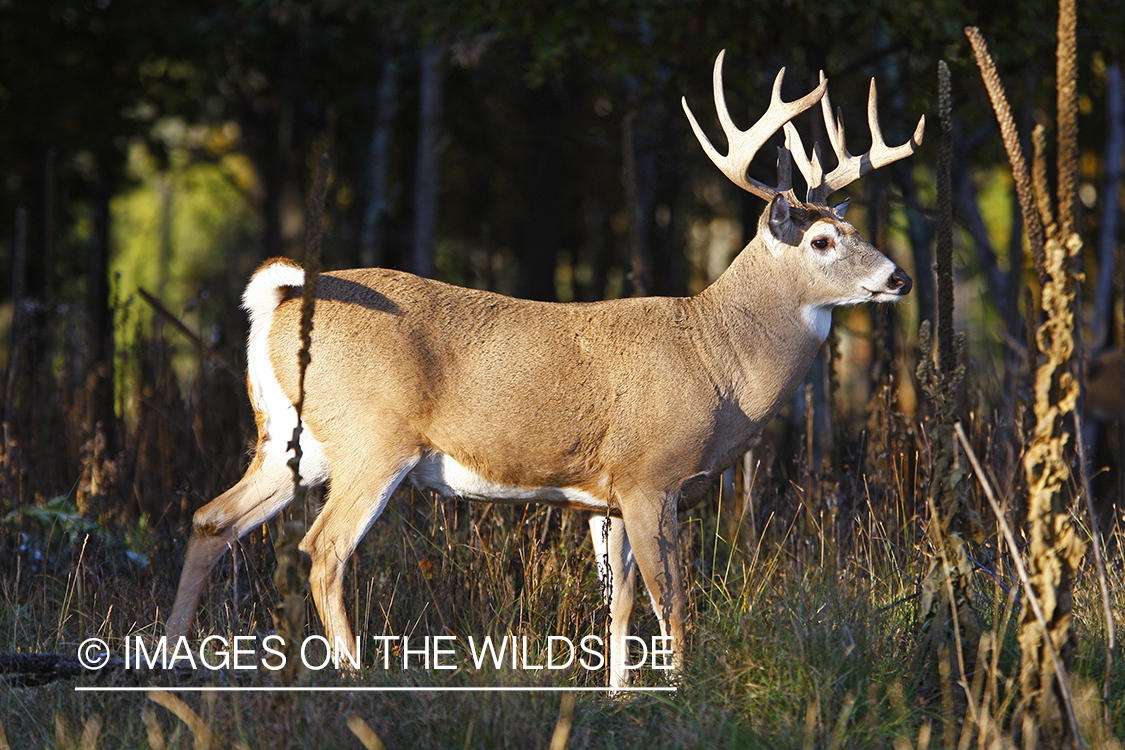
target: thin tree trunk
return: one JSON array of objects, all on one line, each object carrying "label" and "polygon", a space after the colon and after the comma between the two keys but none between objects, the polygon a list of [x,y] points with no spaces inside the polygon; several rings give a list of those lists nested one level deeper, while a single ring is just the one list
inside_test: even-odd
[{"label": "thin tree trunk", "polygon": [[258,250],[258,261],[283,255],[285,250],[282,229],[283,198],[288,167],[288,140],[292,134],[291,121],[291,108],[286,101],[282,101],[277,117],[268,127],[269,144],[265,150],[262,173],[263,177],[263,202],[262,209],[263,231]]},{"label": "thin tree trunk", "polygon": [[1122,159],[1125,154],[1125,94],[1120,63],[1108,66],[1106,78],[1106,91],[1108,116],[1104,184],[1101,201],[1102,211],[1097,241],[1097,278],[1095,290],[1093,325],[1095,350],[1108,344],[1115,272],[1118,257],[1116,250],[1119,242],[1120,214],[1120,188],[1122,176]]},{"label": "thin tree trunk", "polygon": [[16,210],[12,252],[12,288],[13,314],[9,355],[7,365],[3,420],[2,451],[3,465],[14,480],[13,486],[19,494],[15,499],[16,505],[22,505],[32,497],[29,482],[25,481],[28,470],[24,454],[35,456],[33,421],[28,415],[34,403],[35,378],[31,376],[29,364],[34,335],[28,323],[33,317],[33,307],[27,298],[26,281],[27,253],[27,208],[21,207]]},{"label": "thin tree trunk", "polygon": [[160,240],[158,250],[159,263],[157,269],[157,277],[155,287],[156,296],[159,300],[164,298],[167,284],[167,270],[170,266],[173,255],[173,199],[172,176],[170,170],[164,170],[157,176],[156,183],[161,212],[160,223]]},{"label": "thin tree trunk", "polygon": [[27,236],[27,208],[21,207],[16,210],[12,248],[12,291],[13,313],[10,348],[7,371],[4,413],[4,421],[8,437],[19,434],[21,426],[17,409],[22,388],[22,375],[25,367],[27,336],[26,310],[28,306],[26,298]]},{"label": "thin tree trunk", "polygon": [[921,208],[918,196],[917,184],[909,167],[901,161],[894,165],[894,172],[903,192],[903,197],[907,222],[907,233],[910,239],[915,267],[914,285],[920,321],[933,320],[935,308],[935,287],[932,269],[933,257],[930,246],[934,236],[933,231]]},{"label": "thin tree trunk", "polygon": [[104,175],[100,173],[95,186],[89,275],[87,280],[88,334],[90,350],[90,373],[97,380],[90,406],[90,429],[96,429],[100,425],[105,432],[107,449],[113,454],[115,447],[115,413],[113,393],[113,321],[109,301],[109,283],[110,191]]},{"label": "thin tree trunk", "polygon": [[976,188],[969,170],[964,170],[958,187],[956,205],[958,215],[973,241],[977,257],[986,278],[991,295],[997,308],[1005,321],[1007,330],[1014,335],[1018,330],[1014,327],[1019,318],[1018,313],[1009,284],[1009,277],[999,265],[996,253],[980,210]]},{"label": "thin tree trunk", "polygon": [[416,170],[415,197],[415,225],[413,255],[413,271],[421,276],[433,277],[434,268],[440,182],[439,157],[443,100],[444,66],[444,45],[437,39],[429,41],[422,47],[420,59],[420,96],[419,135]]},{"label": "thin tree trunk", "polygon": [[565,168],[561,156],[544,130],[544,135],[535,139],[531,183],[528,187],[529,200],[521,232],[525,245],[520,254],[520,295],[529,299],[552,301],[556,299],[555,276],[558,254],[562,246],[562,231],[560,211],[559,176]]},{"label": "thin tree trunk", "polygon": [[86,385],[86,469],[78,490],[78,510],[89,518],[99,517],[106,509],[103,504],[108,482],[113,478],[107,473],[108,461],[117,453],[117,439],[114,379],[113,315],[110,306],[109,282],[110,192],[103,163],[99,165],[94,187],[89,271],[87,278],[87,300],[89,360]]},{"label": "thin tree trunk", "polygon": [[388,33],[388,39],[384,40],[381,57],[382,67],[377,93],[375,118],[368,155],[368,184],[369,194],[363,218],[360,242],[360,265],[367,267],[383,265],[385,261],[385,231],[384,220],[390,209],[390,199],[388,185],[390,147],[394,121],[398,111],[399,88],[399,64],[397,51]]},{"label": "thin tree trunk", "polygon": [[44,209],[43,222],[42,265],[45,270],[43,282],[44,298],[49,301],[54,300],[54,282],[56,219],[58,198],[57,161],[57,150],[53,147],[49,147],[46,152],[44,163]]},{"label": "thin tree trunk", "polygon": [[[645,222],[651,212],[646,210],[650,191],[641,186],[638,172],[636,138],[636,105],[631,105],[622,122],[622,141],[623,177],[629,222],[629,245],[628,250],[629,268],[627,272],[627,295],[639,297],[647,294],[648,285],[644,259],[648,256],[647,237]],[[635,82],[630,80],[631,88]]]}]

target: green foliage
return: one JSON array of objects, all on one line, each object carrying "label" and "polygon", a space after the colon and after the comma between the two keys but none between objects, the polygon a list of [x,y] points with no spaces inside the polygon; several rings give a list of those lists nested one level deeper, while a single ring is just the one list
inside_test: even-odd
[{"label": "green foliage", "polygon": [[182,147],[169,153],[170,168],[161,170],[149,148],[139,141],[130,149],[130,176],[140,184],[115,198],[112,204],[115,253],[112,269],[122,291],[141,287],[159,294],[170,309],[181,310],[189,297],[194,295],[199,284],[210,277],[248,268],[248,252],[256,222],[248,197],[257,180],[252,166],[245,156],[234,151],[223,154],[213,161],[194,161]]},{"label": "green foliage", "polygon": [[114,548],[122,548],[130,562],[141,567],[147,566],[152,546],[152,538],[148,528],[148,518],[141,517],[136,526],[127,530],[123,540],[119,540],[115,534],[100,524],[83,517],[73,500],[67,496],[59,496],[39,505],[29,504],[13,509],[3,516],[3,524],[20,534],[25,544],[41,549],[48,555],[67,554],[72,547],[84,545],[87,537],[95,536]]},{"label": "green foliage", "polygon": [[4,523],[24,530],[28,533],[45,541],[48,546],[56,547],[65,542],[75,544],[82,536],[99,530],[97,524],[85,518],[79,513],[75,504],[66,496],[59,496],[41,505],[25,505],[11,511],[4,516]]}]

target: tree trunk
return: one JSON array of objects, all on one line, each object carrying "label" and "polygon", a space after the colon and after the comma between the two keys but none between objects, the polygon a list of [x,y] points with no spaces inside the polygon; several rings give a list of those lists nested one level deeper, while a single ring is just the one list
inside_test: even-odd
[{"label": "tree trunk", "polygon": [[935,289],[932,269],[933,257],[930,246],[933,239],[933,231],[920,206],[916,182],[908,166],[903,161],[893,165],[895,175],[902,189],[907,223],[907,233],[910,239],[915,266],[914,287],[920,321],[933,321],[935,312]]},{"label": "tree trunk", "polygon": [[1009,285],[1009,277],[999,265],[996,253],[980,210],[976,188],[969,170],[964,170],[959,181],[956,209],[958,215],[973,241],[977,257],[986,278],[991,297],[1005,322],[1006,328],[1012,335],[1018,335],[1018,324],[1020,320],[1016,300]]},{"label": "tree trunk", "polygon": [[7,366],[4,411],[4,459],[9,471],[20,473],[24,470],[20,443],[25,434],[33,432],[28,428],[27,411],[35,399],[28,389],[33,387],[35,379],[28,376],[28,356],[31,343],[29,320],[33,307],[27,299],[26,283],[28,242],[27,233],[27,209],[23,207],[16,210],[12,248],[12,291],[13,313],[9,354]]},{"label": "tree trunk", "polygon": [[364,267],[385,265],[385,220],[390,208],[388,184],[390,147],[394,121],[397,114],[399,93],[399,65],[398,54],[389,33],[383,44],[381,57],[382,67],[377,93],[375,119],[368,154],[367,182],[369,193],[362,221],[359,264]]},{"label": "tree trunk", "polygon": [[1122,175],[1122,159],[1125,154],[1125,94],[1120,63],[1108,66],[1106,79],[1107,109],[1108,113],[1104,184],[1101,197],[1102,211],[1097,241],[1097,275],[1092,323],[1094,330],[1094,350],[1109,345],[1109,323],[1112,319],[1112,304],[1115,269],[1118,258],[1116,251],[1119,242],[1120,212],[1120,187]]},{"label": "tree trunk", "polygon": [[440,183],[439,158],[443,101],[444,63],[444,46],[438,38],[427,42],[421,49],[420,62],[420,109],[415,191],[415,227],[413,249],[413,271],[420,276],[433,277],[434,269]]},{"label": "tree trunk", "polygon": [[562,228],[560,205],[559,176],[565,166],[559,152],[548,136],[549,130],[540,130],[541,135],[535,139],[532,159],[531,184],[527,187],[529,198],[526,214],[521,222],[521,236],[523,240],[519,261],[520,269],[519,297],[553,302],[557,297],[555,277],[558,254],[562,247]]},{"label": "tree trunk", "polygon": [[98,174],[94,186],[89,272],[87,278],[87,300],[89,360],[86,388],[86,469],[78,493],[78,509],[84,516],[95,518],[106,510],[100,501],[106,494],[106,484],[112,477],[107,471],[109,459],[117,453],[117,439],[114,378],[113,316],[110,307],[109,280],[110,190],[103,163],[98,165]]},{"label": "tree trunk", "polygon": [[[622,155],[623,177],[629,222],[628,243],[628,269],[625,295],[638,297],[647,295],[649,287],[645,260],[649,257],[648,244],[649,233],[647,223],[651,213],[651,187],[646,179],[652,175],[639,176],[636,139],[636,124],[637,106],[632,103],[622,122]],[[637,87],[633,79],[628,82],[631,89]]]}]

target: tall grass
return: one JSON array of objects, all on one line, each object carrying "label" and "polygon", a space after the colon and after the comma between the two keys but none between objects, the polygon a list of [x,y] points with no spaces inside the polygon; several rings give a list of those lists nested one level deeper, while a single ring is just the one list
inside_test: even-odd
[{"label": "tall grass", "polygon": [[[839,425],[840,434],[857,436],[834,461],[813,468],[800,450],[757,469],[753,501],[722,489],[681,524],[681,542],[689,586],[691,622],[686,670],[676,694],[578,695],[568,734],[568,747],[984,747],[1012,747],[1008,724],[1019,703],[1019,655],[1015,640],[1016,582],[1010,557],[992,537],[971,549],[982,638],[976,669],[959,685],[956,675],[929,674],[917,650],[920,577],[932,552],[924,504],[930,460],[924,413],[885,419],[898,433],[880,436],[885,456],[870,456],[871,438],[860,423]],[[72,654],[86,636],[104,637],[120,654],[125,636],[157,636],[174,594],[191,510],[238,476],[239,467],[205,447],[248,441],[251,422],[234,380],[206,373],[185,389],[162,393],[160,410],[130,429],[165,436],[143,445],[151,467],[168,461],[175,486],[195,460],[207,475],[180,489],[185,512],[141,519],[138,487],[149,487],[123,473],[107,503],[122,508],[96,524],[56,511],[21,515],[6,496],[0,606],[0,651]],[[380,635],[528,636],[533,655],[545,651],[547,635],[603,634],[605,618],[582,515],[538,506],[514,507],[441,499],[404,487],[354,556],[345,600],[363,642]],[[167,685],[169,694],[75,692],[73,679],[27,688],[9,681],[0,695],[0,720],[13,747],[358,746],[360,721],[388,747],[547,747],[560,722],[558,694],[423,693],[177,693],[171,676],[120,672],[101,678],[106,685]],[[229,635],[269,633],[277,597],[272,581],[272,529],[251,533],[218,565],[200,611],[199,633]],[[315,671],[306,678],[312,686],[601,686],[605,672],[583,670],[463,669],[454,672],[385,670],[373,654],[359,675]],[[1088,569],[1078,577],[1074,605],[1079,647],[1073,685],[1089,747],[1111,747],[1097,690],[1105,661],[1105,625],[1095,578]],[[968,430],[1019,529],[1018,444],[1008,444],[990,424],[973,421]],[[1111,605],[1118,618],[1125,614],[1120,531],[1109,544]],[[184,678],[188,685],[273,685],[270,675],[260,672]],[[1125,678],[1117,671],[1105,708],[1116,731],[1125,726]],[[224,414],[202,415],[190,392],[223,391]],[[640,604],[634,631],[646,637],[660,632],[649,607]],[[149,361],[153,383],[172,380],[169,356]],[[665,685],[664,673],[642,669],[635,680],[642,685]],[[990,405],[992,413],[1012,415],[1020,408],[1016,398]],[[985,506],[976,486],[964,500],[979,513]],[[166,346],[158,332],[143,345],[151,352]]]}]

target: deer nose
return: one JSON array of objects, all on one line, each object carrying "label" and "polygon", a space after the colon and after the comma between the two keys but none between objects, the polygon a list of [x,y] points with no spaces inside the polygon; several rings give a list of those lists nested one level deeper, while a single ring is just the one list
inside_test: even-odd
[{"label": "deer nose", "polygon": [[894,291],[903,296],[909,293],[912,287],[912,280],[902,268],[896,266],[894,271],[889,278],[887,284],[889,290]]}]

